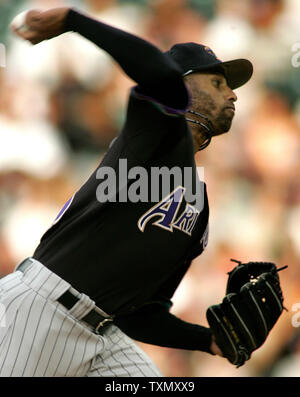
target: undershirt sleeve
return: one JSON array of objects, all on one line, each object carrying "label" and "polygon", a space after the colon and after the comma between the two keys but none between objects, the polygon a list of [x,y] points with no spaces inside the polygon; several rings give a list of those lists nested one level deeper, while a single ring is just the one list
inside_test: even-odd
[{"label": "undershirt sleeve", "polygon": [[65,31],[73,31],[78,33],[108,53],[121,67],[128,76],[137,83],[140,92],[143,92],[144,97],[148,97],[154,99],[168,108],[174,109],[185,110],[189,104],[189,95],[182,76],[182,71],[177,63],[151,43],[134,35],[101,22],[83,14],[72,8],[67,15],[65,23]]},{"label": "undershirt sleeve", "polygon": [[212,338],[212,334],[209,328],[195,324],[188,323],[178,318],[169,312],[169,307],[161,303],[154,303],[145,306],[134,312],[128,315],[117,317],[114,322],[125,334],[138,341],[159,346],[180,349],[201,351],[213,354],[210,349]]}]

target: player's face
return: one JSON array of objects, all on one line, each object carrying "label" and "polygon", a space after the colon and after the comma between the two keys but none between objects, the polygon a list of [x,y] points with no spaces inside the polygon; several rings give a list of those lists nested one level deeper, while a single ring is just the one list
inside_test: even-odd
[{"label": "player's face", "polygon": [[229,131],[235,112],[234,102],[237,100],[237,96],[227,84],[227,81],[223,75],[214,73],[195,73],[188,76],[187,83],[192,95],[192,104],[191,109],[203,114],[209,118],[214,128],[214,135],[219,135]]}]

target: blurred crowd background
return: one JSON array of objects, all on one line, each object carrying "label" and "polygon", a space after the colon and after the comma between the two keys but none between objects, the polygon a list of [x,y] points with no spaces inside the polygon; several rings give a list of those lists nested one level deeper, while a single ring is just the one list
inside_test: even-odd
[{"label": "blurred crowd background", "polygon": [[18,262],[31,255],[44,231],[49,227],[62,205],[85,180],[98,164],[113,138],[118,135],[124,119],[129,89],[133,83],[112,60],[108,55],[77,34],[67,33],[55,39],[33,46],[12,35],[7,27],[16,14],[29,8],[48,8],[67,5],[76,7],[103,21],[141,36],[165,50],[177,42],[195,41],[209,45],[223,61],[243,56],[253,62],[255,71],[251,82],[236,91],[238,98],[236,115],[230,133],[216,138],[207,149],[197,155],[197,164],[204,168],[210,204],[210,235],[207,250],[195,260],[175,295],[172,311],[186,321],[206,325],[205,309],[223,298],[228,272],[235,266],[229,259],[272,261],[282,266],[288,264],[288,269],[280,273],[286,309],[266,342],[243,367],[236,369],[225,360],[205,353],[163,348],[140,344],[158,365],[165,376],[229,376],[238,377],[265,376],[269,377],[300,376],[300,273],[300,67],[300,2],[296,0],[100,0],[34,0],[28,1],[0,0],[0,41],[5,47],[7,67],[0,68],[0,278],[12,271]]}]

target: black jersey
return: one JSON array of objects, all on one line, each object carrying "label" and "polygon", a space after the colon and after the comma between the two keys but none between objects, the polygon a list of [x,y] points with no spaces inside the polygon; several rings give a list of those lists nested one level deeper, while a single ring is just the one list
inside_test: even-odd
[{"label": "black jersey", "polygon": [[[77,289],[87,294],[104,310],[112,314],[131,310],[153,300],[164,290],[166,296],[171,297],[188,267],[191,260],[202,252],[207,231],[208,217],[208,205],[205,185],[198,178],[194,158],[193,143],[191,134],[183,116],[166,114],[165,110],[152,101],[138,97],[135,90],[132,90],[124,129],[105,156],[100,165],[86,182],[66,204],[51,228],[43,236],[34,256],[53,271],[69,282]],[[98,202],[97,190],[103,180],[99,179],[100,170],[108,166],[118,174],[120,164],[127,167],[127,172],[136,167],[143,167],[148,176],[148,193],[145,202],[131,202],[127,193],[128,202],[121,202],[120,190],[125,188],[119,185],[106,202]],[[169,170],[177,167],[192,173],[192,178],[183,178],[182,185],[176,185],[171,176],[169,194],[165,197],[160,180],[158,201],[151,201],[153,187],[151,177],[154,166],[157,170],[165,167]],[[187,189],[194,189],[190,197],[201,194],[200,207],[186,202]],[[127,180],[126,193],[138,179]]]},{"label": "black jersey", "polygon": [[[147,41],[71,10],[66,17],[66,31],[74,30],[109,53],[136,84],[130,95],[125,126],[106,154],[99,166],[86,182],[65,204],[53,224],[44,235],[33,256],[72,285],[77,290],[90,296],[102,310],[114,315],[114,322],[128,335],[137,340],[162,346],[210,352],[211,332],[209,328],[183,321],[170,312],[171,298],[187,270],[192,259],[201,253],[206,243],[208,228],[208,207],[205,184],[199,180],[194,160],[193,140],[184,116],[189,104],[189,95],[182,77],[182,71],[175,61]],[[169,183],[156,177],[149,177],[153,170],[168,170],[189,170],[188,175],[192,178],[178,180],[177,175],[169,177]],[[140,184],[132,176],[141,172]],[[124,172],[125,163],[129,178],[121,177]],[[153,180],[159,180],[158,186],[153,186]]]}]

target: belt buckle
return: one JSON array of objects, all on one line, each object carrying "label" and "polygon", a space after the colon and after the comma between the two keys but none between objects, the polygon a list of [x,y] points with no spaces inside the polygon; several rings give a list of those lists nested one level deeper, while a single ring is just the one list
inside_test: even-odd
[{"label": "belt buckle", "polygon": [[111,322],[114,320],[111,318],[106,318],[100,322],[99,323],[95,329],[95,332],[98,336],[100,333],[101,329],[101,327],[102,329],[107,322]]},{"label": "belt buckle", "polygon": [[29,266],[34,262],[32,258],[27,258],[25,259],[17,265],[14,271],[20,271],[24,273]]}]

